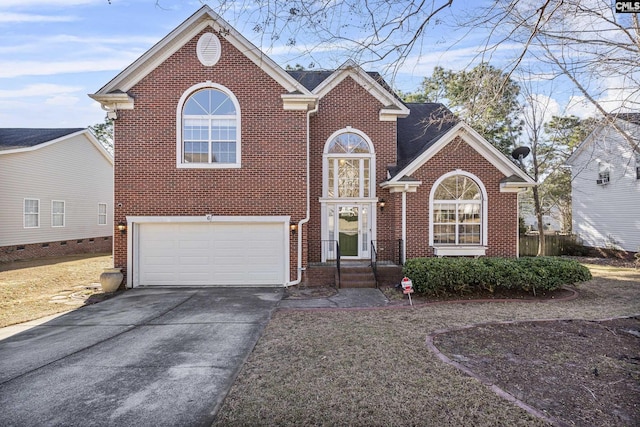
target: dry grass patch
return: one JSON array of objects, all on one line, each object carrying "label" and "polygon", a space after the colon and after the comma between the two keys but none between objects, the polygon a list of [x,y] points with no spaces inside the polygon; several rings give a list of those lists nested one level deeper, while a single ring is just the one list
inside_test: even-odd
[{"label": "dry grass patch", "polygon": [[99,276],[104,269],[113,266],[112,256],[98,255],[69,256],[17,262],[5,264],[0,264],[0,327],[3,327],[74,309],[85,305],[89,298],[96,300],[103,294],[100,287],[95,285],[99,282]]},{"label": "dry grass patch", "polygon": [[633,315],[640,311],[640,277],[629,281],[626,274],[618,278],[607,277],[607,270],[594,271],[595,279],[580,286],[581,297],[573,301],[536,303],[478,303],[433,305],[410,309],[350,311],[281,311],[276,313],[238,377],[219,413],[215,425],[271,425],[288,426],[311,425],[396,426],[406,425],[471,426],[521,425],[532,426],[545,424],[520,408],[500,398],[481,383],[437,359],[425,346],[425,336],[437,330],[487,322],[560,318],[598,319]]}]

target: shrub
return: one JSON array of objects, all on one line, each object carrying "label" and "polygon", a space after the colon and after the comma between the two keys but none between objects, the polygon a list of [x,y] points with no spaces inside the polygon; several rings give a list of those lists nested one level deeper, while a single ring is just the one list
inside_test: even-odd
[{"label": "shrub", "polygon": [[413,258],[406,262],[402,273],[411,279],[416,292],[433,296],[452,294],[461,294],[479,291],[486,291],[493,292],[505,289],[526,291],[534,294],[538,291],[550,291],[558,289],[562,286],[585,281],[592,278],[591,274],[588,269],[574,260],[551,257],[503,258],[433,258]]}]

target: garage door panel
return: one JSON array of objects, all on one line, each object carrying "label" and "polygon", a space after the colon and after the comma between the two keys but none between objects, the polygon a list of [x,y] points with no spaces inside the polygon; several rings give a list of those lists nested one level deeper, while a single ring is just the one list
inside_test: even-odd
[{"label": "garage door panel", "polygon": [[285,238],[286,228],[282,222],[254,223],[214,223],[147,223],[139,225],[139,263],[138,284],[145,286],[174,286],[178,285],[193,286],[238,285],[282,285],[285,280],[286,261],[285,256]]}]

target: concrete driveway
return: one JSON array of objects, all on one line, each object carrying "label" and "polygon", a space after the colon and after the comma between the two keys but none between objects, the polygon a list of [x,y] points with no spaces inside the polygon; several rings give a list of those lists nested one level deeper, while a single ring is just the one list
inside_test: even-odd
[{"label": "concrete driveway", "polygon": [[0,341],[0,426],[85,426],[89,425],[184,426],[209,425],[243,363],[252,350],[282,295],[282,289],[266,288],[210,288],[204,289],[134,289],[112,299],[68,313],[42,325]]}]

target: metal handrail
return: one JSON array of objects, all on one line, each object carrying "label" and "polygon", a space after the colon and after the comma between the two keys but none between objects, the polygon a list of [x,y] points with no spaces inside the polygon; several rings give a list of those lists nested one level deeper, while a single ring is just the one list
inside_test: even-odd
[{"label": "metal handrail", "polygon": [[322,240],[321,242],[322,258],[328,263],[334,261],[337,269],[338,275],[338,280],[340,280],[341,268],[341,255],[339,242],[336,240]]},{"label": "metal handrail", "polygon": [[370,252],[371,258],[371,265],[374,275],[374,277],[376,281],[376,288],[377,286],[378,281],[377,262],[377,258],[378,256],[375,241],[371,240],[370,244],[371,248]]}]

